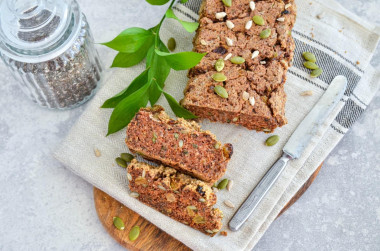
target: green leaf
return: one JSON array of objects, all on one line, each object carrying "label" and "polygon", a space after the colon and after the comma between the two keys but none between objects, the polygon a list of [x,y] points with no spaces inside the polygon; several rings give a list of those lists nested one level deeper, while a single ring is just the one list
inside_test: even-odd
[{"label": "green leaf", "polygon": [[191,33],[198,29],[199,23],[195,22],[189,22],[180,20],[174,13],[172,9],[171,8],[167,10],[166,14],[165,14],[167,18],[172,18],[176,20],[181,23],[182,26],[190,33]]},{"label": "green leaf", "polygon": [[182,0],[179,2],[184,3],[188,2],[188,0]]},{"label": "green leaf", "polygon": [[133,28],[129,28],[120,33],[118,36],[111,41],[102,44],[117,51],[125,53],[132,53],[137,51],[145,44],[149,44],[153,41],[154,37],[153,33],[149,30],[146,30],[142,28],[134,27]]},{"label": "green leaf", "polygon": [[170,95],[168,93],[164,92],[164,95],[168,102],[171,108],[177,117],[181,117],[185,119],[194,119],[198,117],[183,107]]},{"label": "green leaf", "polygon": [[101,108],[114,108],[124,99],[136,91],[148,82],[148,73],[149,69],[147,69],[144,71],[131,82],[129,86],[117,94],[113,97],[105,101]]},{"label": "green leaf", "polygon": [[[154,79],[158,84],[159,86],[163,88],[166,80],[170,72],[170,67],[164,58],[159,56],[154,52],[155,48],[153,46],[149,51],[147,57],[147,62],[146,67],[150,67],[149,75],[148,78],[150,81]],[[151,85],[149,92],[149,99],[152,106],[155,104],[161,95],[161,93],[156,87],[156,85]],[[168,52],[170,52],[169,51],[164,43],[160,40],[158,42],[158,48],[163,51]]]},{"label": "green leaf", "polygon": [[146,0],[149,4],[154,5],[163,5],[167,3],[168,2],[170,1],[168,0]]},{"label": "green leaf", "polygon": [[165,52],[160,51],[156,49],[155,51],[157,55],[164,58],[171,68],[178,71],[179,70],[184,70],[189,69],[197,65],[206,54],[207,53],[186,52],[182,52],[173,54]]},{"label": "green leaf", "polygon": [[129,124],[131,120],[141,107],[145,107],[148,102],[148,97],[147,92],[149,88],[149,84],[147,83],[136,91],[124,99],[116,106],[111,115],[108,126],[108,131],[107,136],[116,132],[122,129]]}]

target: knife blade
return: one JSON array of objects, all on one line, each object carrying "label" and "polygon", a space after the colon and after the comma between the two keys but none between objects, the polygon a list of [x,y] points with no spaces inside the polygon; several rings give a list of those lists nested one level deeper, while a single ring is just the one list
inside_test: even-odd
[{"label": "knife blade", "polygon": [[289,160],[296,159],[300,157],[307,146],[311,143],[313,136],[317,134],[322,125],[342,98],[347,87],[347,79],[343,76],[336,76],[320,99],[298,126],[284,147],[282,156],[278,159],[253,190],[229,222],[229,228],[233,231],[238,231],[253,212],[284,170]]}]

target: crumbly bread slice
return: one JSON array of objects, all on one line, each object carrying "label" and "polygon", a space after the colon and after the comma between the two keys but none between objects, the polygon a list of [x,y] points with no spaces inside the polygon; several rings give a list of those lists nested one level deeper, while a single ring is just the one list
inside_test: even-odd
[{"label": "crumbly bread slice", "polygon": [[135,197],[142,202],[168,216],[176,220],[202,232],[208,235],[213,236],[221,229],[223,214],[219,209],[213,207],[217,200],[217,198],[209,184],[191,177],[187,175],[183,174],[172,168],[163,166],[155,167],[138,161],[134,159],[127,167],[129,184],[129,188]]},{"label": "crumbly bread slice", "polygon": [[[255,1],[255,8],[252,12],[249,6],[250,0],[234,0],[231,7],[226,7],[221,0],[204,0],[200,10],[200,26],[194,39],[194,52],[208,53],[199,64],[189,71],[189,81],[184,93],[185,97],[180,103],[185,107],[201,118],[207,118],[213,121],[232,123],[238,124],[259,131],[272,132],[278,127],[286,124],[285,111],[286,95],[284,91],[287,70],[291,63],[295,46],[291,33],[296,17],[296,7],[293,0],[267,0]],[[243,64],[232,64],[229,59],[224,60],[225,66],[222,72],[228,79],[223,82],[216,82],[211,77],[215,72],[215,62],[219,59],[224,59],[230,55],[242,57],[246,60]],[[228,98],[222,98],[213,91],[215,85],[222,85],[229,94]],[[257,25],[253,23],[251,27],[246,30],[246,24],[255,16],[261,16],[264,20],[264,25]],[[266,38],[260,38],[260,33],[267,29],[271,30],[270,36]],[[222,19],[217,19],[215,14],[224,11],[227,15]],[[235,25],[232,29],[226,26],[226,21],[230,21]],[[233,41],[232,45],[227,43],[227,37]],[[259,54],[252,58],[253,53],[258,50]],[[248,94],[251,99],[242,98]],[[241,96],[235,96],[240,92]]]},{"label": "crumbly bread slice", "polygon": [[170,166],[180,171],[200,179],[206,182],[213,183],[220,179],[225,173],[227,164],[231,157],[232,153],[232,145],[228,144],[222,145],[210,132],[201,130],[198,124],[194,121],[190,122],[180,118],[176,120],[170,118],[161,106],[155,106],[152,108],[143,108],[139,111],[128,125],[126,143],[130,150],[141,155],[147,159]]}]

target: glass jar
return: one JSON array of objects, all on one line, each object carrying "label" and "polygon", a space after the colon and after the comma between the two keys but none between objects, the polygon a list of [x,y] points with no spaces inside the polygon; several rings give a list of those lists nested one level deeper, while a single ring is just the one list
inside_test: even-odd
[{"label": "glass jar", "polygon": [[11,71],[20,84],[23,91],[35,102],[42,106],[50,108],[63,109],[76,107],[90,99],[95,92],[101,76],[102,69],[98,54],[94,47],[92,35],[85,17],[75,0],[0,0],[0,56]]}]

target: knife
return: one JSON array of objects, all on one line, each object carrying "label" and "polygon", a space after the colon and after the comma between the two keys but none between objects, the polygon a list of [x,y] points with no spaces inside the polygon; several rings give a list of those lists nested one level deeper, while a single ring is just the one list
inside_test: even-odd
[{"label": "knife", "polygon": [[285,168],[289,160],[298,159],[302,154],[306,147],[311,143],[313,136],[317,134],[319,129],[342,98],[347,87],[347,79],[343,76],[336,76],[330,85],[317,103],[313,108],[298,126],[284,147],[282,156],[281,156],[264,176],[235,214],[229,222],[229,228],[233,231],[238,231],[254,211],[257,207],[263,198],[271,188]]}]

